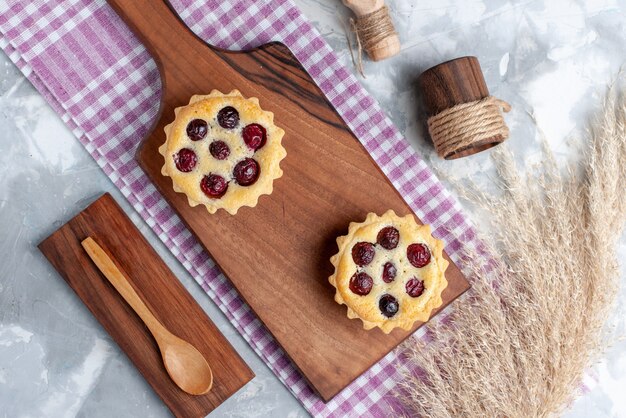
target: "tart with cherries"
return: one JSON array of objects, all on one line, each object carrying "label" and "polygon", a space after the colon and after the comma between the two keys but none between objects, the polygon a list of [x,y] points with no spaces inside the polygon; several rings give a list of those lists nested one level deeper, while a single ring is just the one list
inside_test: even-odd
[{"label": "tart with cherries", "polygon": [[257,98],[245,98],[235,89],[226,95],[214,89],[209,95],[194,95],[188,105],[175,109],[175,120],[165,127],[166,141],[158,150],[165,159],[161,174],[171,177],[174,190],[186,195],[191,206],[204,205],[211,214],[222,208],[231,214],[235,214],[243,206],[255,207],[261,195],[272,193],[274,180],[283,175],[279,164],[287,154],[281,142],[285,131],[273,124],[273,113],[261,109]]},{"label": "tart with cherries", "polygon": [[448,284],[444,274],[449,264],[443,256],[443,242],[432,237],[429,225],[418,225],[411,214],[400,218],[391,209],[381,216],[370,213],[363,223],[350,223],[348,234],[337,238],[339,252],[330,259],[336,271],[328,280],[336,289],[335,302],[347,305],[347,317],[361,319],[365,329],[379,327],[383,332],[388,333],[397,327],[407,330],[411,329],[415,321],[425,322],[430,318],[431,312],[442,304],[441,294]]}]

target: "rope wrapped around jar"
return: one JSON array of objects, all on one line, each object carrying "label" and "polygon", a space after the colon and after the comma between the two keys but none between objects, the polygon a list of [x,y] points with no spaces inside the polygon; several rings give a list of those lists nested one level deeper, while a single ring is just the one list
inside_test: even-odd
[{"label": "rope wrapped around jar", "polygon": [[425,106],[429,117],[427,121],[428,129],[435,148],[439,156],[445,159],[455,159],[471,155],[496,146],[509,137],[509,130],[501,113],[510,111],[511,107],[508,103],[490,95],[484,80],[480,65],[476,57],[462,57],[438,65],[427,70],[419,76],[418,82],[424,97]]}]

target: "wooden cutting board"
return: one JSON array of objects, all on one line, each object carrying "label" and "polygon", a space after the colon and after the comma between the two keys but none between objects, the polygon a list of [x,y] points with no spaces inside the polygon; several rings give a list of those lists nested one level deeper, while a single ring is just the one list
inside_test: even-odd
[{"label": "wooden cutting board", "polygon": [[[253,378],[254,374],[128,218],[110,195],[105,194],[49,237],[39,244],[39,248],[125,353],[172,412],[177,417],[204,417]],[[212,389],[205,395],[195,396],[185,393],[172,382],[164,367],[157,344],[144,324],[104,276],[100,272],[81,246],[81,241],[91,235],[114,259],[133,287],[158,320],[173,333],[194,345],[207,359],[213,371],[214,381]]]},{"label": "wooden cutting board", "polygon": [[[209,47],[193,34],[161,0],[109,0],[109,2],[145,43],[158,63],[164,85],[160,115],[152,131],[144,141],[137,157],[140,164],[163,195],[175,209],[315,389],[327,401],[404,340],[411,333],[397,330],[386,336],[378,330],[363,331],[360,321],[347,319],[345,306],[339,306],[333,301],[334,289],[327,281],[333,269],[329,259],[337,250],[334,238],[346,233],[350,221],[363,221],[369,211],[381,214],[390,208],[402,216],[412,211],[346,126],[304,69],[284,45],[274,43],[246,52],[229,52]],[[235,217],[222,211],[210,216],[202,206],[190,208],[184,195],[173,192],[171,180],[159,174],[164,161],[156,150],[164,141],[163,127],[173,120],[175,107],[186,105],[193,94],[207,94],[213,89],[228,92],[237,88],[247,97],[258,97],[262,107],[275,113],[275,123],[286,131],[283,142],[288,154],[281,164],[285,175],[274,183],[274,192],[269,196],[262,196],[256,208],[242,208]],[[447,272],[449,286],[444,293],[444,307],[470,286],[457,267],[452,263]]]}]

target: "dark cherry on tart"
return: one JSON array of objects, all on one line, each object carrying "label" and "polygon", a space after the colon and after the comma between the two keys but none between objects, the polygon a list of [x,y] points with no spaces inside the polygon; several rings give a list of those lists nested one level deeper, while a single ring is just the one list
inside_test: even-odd
[{"label": "dark cherry on tart", "polygon": [[183,148],[176,153],[173,157],[176,167],[178,170],[185,173],[190,172],[193,170],[197,163],[197,157],[194,151],[186,148]]},{"label": "dark cherry on tart", "polygon": [[354,261],[357,266],[364,266],[369,264],[373,260],[375,253],[374,245],[370,243],[366,242],[358,242],[352,249],[352,257]]},{"label": "dark cherry on tart", "polygon": [[223,196],[226,192],[228,188],[228,183],[223,177],[216,174],[210,174],[202,179],[200,186],[202,190],[208,197],[215,198],[219,198]]},{"label": "dark cherry on tart", "polygon": [[382,280],[386,283],[391,283],[395,278],[397,274],[397,270],[395,266],[392,262],[386,262],[383,266]]},{"label": "dark cherry on tart", "polygon": [[443,243],[430,235],[430,227],[418,225],[410,214],[400,219],[392,210],[379,217],[371,212],[364,223],[351,223],[347,236],[338,237],[337,241],[340,251],[330,259],[335,267],[335,273],[328,279],[338,289],[334,300],[348,306],[348,317],[353,318],[361,318],[366,329],[377,326],[387,333],[397,326],[409,330],[416,320],[425,321],[429,318],[431,311],[442,304],[441,293],[447,285],[444,273],[448,263],[443,256]]},{"label": "dark cherry on tart", "polygon": [[362,296],[369,294],[372,288],[373,284],[373,280],[367,273],[363,272],[359,272],[354,274],[350,280],[349,286],[351,291],[356,294]]},{"label": "dark cherry on tart", "polygon": [[245,158],[245,159],[236,164],[233,170],[233,176],[236,182],[240,185],[245,186],[249,186],[255,183],[259,177],[260,171],[260,166],[254,159],[250,158]]},{"label": "dark cherry on tart", "polygon": [[391,250],[397,247],[399,239],[399,231],[395,227],[389,226],[390,227],[385,227],[378,232],[377,237],[377,243],[382,247],[387,250]]},{"label": "dark cherry on tart", "polygon": [[410,263],[417,268],[421,268],[426,266],[430,261],[430,252],[427,246],[420,243],[408,245],[407,252],[407,257]]},{"label": "dark cherry on tart", "polygon": [[245,127],[242,132],[242,136],[244,141],[249,148],[256,151],[264,146],[266,142],[267,138],[266,129],[258,124],[250,124]]},{"label": "dark cherry on tart", "polygon": [[228,129],[233,129],[238,125],[239,121],[239,113],[233,106],[228,106],[223,108],[218,112],[217,117],[218,124],[223,128]]},{"label": "dark cherry on tart", "polygon": [[194,119],[190,121],[186,128],[187,136],[193,141],[198,141],[203,139],[206,137],[208,130],[208,126],[207,122],[201,119]]},{"label": "dark cherry on tart", "polygon": [[209,149],[211,155],[218,160],[225,160],[230,154],[230,149],[224,141],[219,140],[211,143]]},{"label": "dark cherry on tart", "polygon": [[385,317],[390,318],[394,316],[398,312],[399,308],[398,300],[390,294],[385,294],[380,298],[379,303],[379,308],[381,312]]},{"label": "dark cherry on tart", "polygon": [[407,294],[412,297],[418,297],[422,295],[424,291],[424,281],[416,278],[412,278],[407,282],[405,286]]}]

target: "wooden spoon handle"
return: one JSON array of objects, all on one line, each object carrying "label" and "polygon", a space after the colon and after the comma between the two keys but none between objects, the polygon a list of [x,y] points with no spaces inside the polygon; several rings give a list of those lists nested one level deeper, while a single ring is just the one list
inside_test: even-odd
[{"label": "wooden spoon handle", "polygon": [[123,298],[132,308],[147,326],[157,341],[159,343],[159,337],[164,336],[169,333],[159,321],[155,317],[139,296],[135,291],[127,279],[103,249],[90,237],[84,239],[81,243],[86,252],[98,268]]}]

